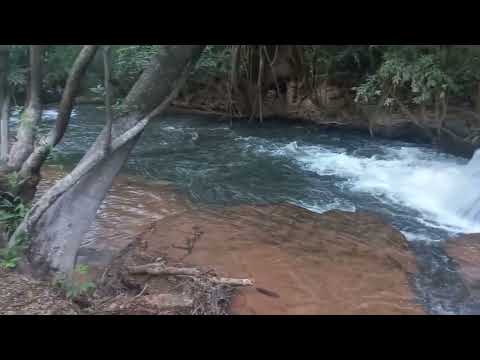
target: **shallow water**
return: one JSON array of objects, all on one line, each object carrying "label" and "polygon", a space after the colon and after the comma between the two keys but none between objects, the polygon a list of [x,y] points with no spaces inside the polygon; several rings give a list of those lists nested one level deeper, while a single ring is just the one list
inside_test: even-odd
[{"label": "shallow water", "polygon": [[[361,135],[322,131],[314,126],[278,122],[250,125],[243,123],[234,123],[232,129],[225,123],[206,117],[181,115],[168,117],[150,124],[122,172],[127,178],[134,175],[151,182],[167,181],[194,205],[210,207],[245,204],[265,204],[287,202],[318,212],[334,209],[350,211],[363,210],[375,212],[405,234],[417,256],[419,273],[412,283],[421,302],[431,313],[475,313],[478,306],[468,296],[452,262],[439,245],[441,241],[458,234],[480,232],[480,223],[476,223],[475,212],[468,211],[472,199],[471,194],[478,194],[480,177],[474,176],[475,170],[467,166],[468,160],[438,152],[429,146],[388,140],[374,139]],[[49,162],[69,168],[79,160],[101,130],[104,120],[101,112],[90,106],[83,106],[76,109],[64,141],[57,149]],[[115,226],[129,228],[123,219],[133,219],[132,223],[141,218],[155,219],[155,200],[143,204],[148,197],[154,199],[158,191],[137,185],[133,189],[125,185],[117,187],[103,207],[117,209],[118,220],[105,221],[101,210],[97,227],[106,233]],[[53,108],[44,113],[45,128],[53,121],[55,113]],[[122,236],[130,237],[133,231],[124,230]],[[94,231],[87,240],[94,241],[96,236]]]}]

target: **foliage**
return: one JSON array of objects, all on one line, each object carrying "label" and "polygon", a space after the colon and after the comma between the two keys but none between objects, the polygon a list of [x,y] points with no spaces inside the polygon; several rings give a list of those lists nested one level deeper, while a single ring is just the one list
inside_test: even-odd
[{"label": "foliage", "polygon": [[68,299],[75,299],[80,296],[87,295],[96,288],[93,282],[87,280],[86,277],[88,273],[88,266],[84,265],[77,265],[73,272],[72,276],[59,278],[57,281],[58,286],[65,291],[65,294]]},{"label": "foliage", "polygon": [[27,237],[25,233],[21,233],[17,235],[15,240],[14,245],[5,247],[7,248],[0,249],[0,268],[7,269],[12,269],[16,267],[23,254],[27,247]]},{"label": "foliage", "polygon": [[476,95],[477,86],[480,81],[480,58],[479,54],[468,49],[457,49],[454,51],[450,51],[447,59],[446,60],[446,70],[451,77],[456,80],[457,90],[457,96],[463,98],[468,98]]},{"label": "foliage", "polygon": [[372,50],[367,46],[358,45],[342,46],[336,46],[304,46],[304,53],[310,79],[313,84],[318,84],[319,81],[346,79],[354,80],[366,72],[371,65],[372,59]]},{"label": "foliage", "polygon": [[204,50],[201,57],[196,64],[195,68],[192,75],[199,80],[203,78],[217,77],[221,77],[229,73],[230,69],[230,64],[231,48],[227,46],[215,45],[208,45]]},{"label": "foliage", "polygon": [[459,95],[459,87],[456,81],[447,71],[439,53],[420,53],[414,50],[408,49],[392,50],[385,53],[383,62],[375,74],[368,76],[364,82],[355,88],[356,92],[356,102],[365,103],[378,103],[379,100],[384,101],[380,105],[388,107],[393,105],[396,99],[401,99],[410,104],[421,105],[431,105],[436,98],[445,98],[448,94]]},{"label": "foliage", "polygon": [[8,83],[13,95],[14,100],[16,99],[16,95],[21,95],[25,93],[25,85],[27,84],[28,76],[29,61],[28,52],[28,45],[12,45],[9,54],[9,66],[7,78]]},{"label": "foliage", "polygon": [[124,96],[132,86],[141,73],[150,62],[152,57],[158,50],[159,45],[123,45],[119,46],[112,47],[112,81],[116,83],[119,91]]},{"label": "foliage", "polygon": [[18,177],[18,173],[16,172],[12,172],[8,174],[6,178],[7,180],[7,185],[10,191],[15,192],[16,192],[18,185],[19,178]]},{"label": "foliage", "polygon": [[10,236],[15,230],[24,218],[28,211],[28,207],[24,204],[20,198],[8,193],[4,193],[0,201],[0,223],[5,224],[7,233]]},{"label": "foliage", "polygon": [[81,47],[77,45],[49,45],[44,53],[44,72],[43,85],[45,88],[54,89],[57,87],[63,87],[67,79],[71,67]]},{"label": "foliage", "polygon": [[222,80],[226,80],[230,71],[231,66],[231,47],[223,45],[207,45],[200,58],[197,62],[184,88],[181,92],[183,94],[198,90],[199,86],[203,86],[213,79]]},{"label": "foliage", "polygon": [[[438,95],[447,95],[451,98],[468,99],[476,95],[477,85],[480,80],[480,57],[474,51],[467,49],[450,48],[446,45],[440,50],[436,47],[426,49],[416,46],[378,45],[302,45],[304,64],[310,85],[314,88],[324,81],[347,82],[355,88],[358,102],[367,103],[376,102],[390,87],[394,86],[395,94],[411,105],[431,103],[433,98]],[[112,79],[117,97],[124,97],[153,56],[158,51],[159,45],[114,45],[112,49]],[[79,50],[80,45],[48,45],[44,54],[44,70],[43,91],[57,94],[64,85],[70,69]],[[185,92],[213,78],[226,79],[230,70],[232,45],[207,45],[188,82]],[[28,45],[13,45],[10,54],[10,67],[8,79],[15,94],[24,95],[27,81],[29,64]],[[101,57],[97,57],[87,73],[85,89],[96,95],[103,96],[103,70]],[[392,104],[391,99],[386,99],[386,104]]]}]

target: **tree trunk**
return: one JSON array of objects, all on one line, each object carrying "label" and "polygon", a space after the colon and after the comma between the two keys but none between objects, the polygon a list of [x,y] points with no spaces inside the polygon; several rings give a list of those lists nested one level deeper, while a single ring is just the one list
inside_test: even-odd
[{"label": "tree trunk", "polygon": [[7,92],[4,96],[3,103],[0,107],[0,161],[2,164],[6,164],[8,160],[9,133],[8,124],[9,119],[10,101],[10,94]]},{"label": "tree trunk", "polygon": [[[94,220],[98,209],[112,184],[114,178],[122,167],[139,138],[152,115],[162,111],[178,93],[179,89],[175,84],[184,74],[184,80],[190,69],[189,64],[196,62],[205,46],[201,45],[163,45],[137,81],[125,100],[123,105],[127,112],[115,121],[112,127],[112,149],[108,155],[103,152],[106,133],[105,128],[74,170],[50,189],[32,208],[13,236],[10,243],[14,241],[14,237],[23,232],[27,233],[31,244],[27,256],[37,275],[46,275],[51,272],[59,272],[69,275],[75,264],[76,254],[85,234]],[[162,106],[155,108],[163,100]]]},{"label": "tree trunk", "polygon": [[103,58],[104,62],[104,78],[105,100],[106,126],[106,135],[104,145],[104,151],[109,153],[111,146],[111,137],[113,120],[111,99],[112,101],[111,82],[111,47],[107,46],[104,50]]},{"label": "tree trunk", "polygon": [[9,45],[0,45],[0,109],[1,113],[0,126],[1,133],[0,138],[0,158],[2,165],[8,160],[8,123],[9,103],[9,99],[7,79],[8,70],[9,50]]},{"label": "tree trunk", "polygon": [[480,115],[480,80],[477,84],[477,89],[475,101],[475,112]]},{"label": "tree trunk", "polygon": [[[38,175],[41,167],[52,149],[61,141],[68,126],[71,114],[74,104],[75,98],[80,88],[81,81],[89,65],[93,59],[98,47],[97,45],[85,45],[80,52],[75,61],[70,71],[59,107],[57,118],[53,129],[46,136],[41,139],[29,155],[27,159],[22,162],[19,174],[21,179],[28,179],[32,177],[39,179]],[[36,185],[37,181],[30,185]]]},{"label": "tree trunk", "polygon": [[28,101],[23,112],[22,112],[17,132],[17,140],[12,147],[8,162],[8,166],[14,171],[18,171],[21,167],[23,163],[33,151],[37,127],[42,111],[40,97],[42,78],[42,56],[44,47],[41,45],[30,45],[30,79],[28,89]]}]

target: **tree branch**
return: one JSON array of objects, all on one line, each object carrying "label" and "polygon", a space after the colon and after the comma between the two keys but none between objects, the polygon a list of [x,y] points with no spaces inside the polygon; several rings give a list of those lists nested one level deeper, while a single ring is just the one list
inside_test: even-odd
[{"label": "tree branch", "polygon": [[111,48],[108,44],[104,49],[103,57],[104,65],[104,77],[105,99],[106,125],[106,130],[104,148],[104,152],[107,153],[110,151],[112,135],[112,128],[113,118],[111,104],[112,97],[110,80],[111,78]]},{"label": "tree branch", "polygon": [[99,45],[84,45],[77,57],[70,71],[59,107],[57,118],[54,127],[49,133],[39,141],[33,152],[23,164],[19,173],[21,177],[26,178],[32,174],[37,173],[51,150],[54,147],[61,141],[69,123],[74,104],[75,98],[80,88],[81,81],[89,65],[93,59]]},{"label": "tree branch", "polygon": [[56,146],[62,139],[69,122],[71,113],[73,109],[75,98],[80,88],[81,81],[89,65],[93,59],[99,46],[97,45],[84,45],[77,57],[70,71],[59,107],[59,111],[57,117],[54,131],[50,135],[50,139],[49,144],[52,146]]}]

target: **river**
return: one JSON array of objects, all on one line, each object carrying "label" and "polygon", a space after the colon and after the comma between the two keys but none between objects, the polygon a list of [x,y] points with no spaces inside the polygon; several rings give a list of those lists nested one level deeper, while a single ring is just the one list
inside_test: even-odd
[{"label": "river", "polygon": [[[373,138],[358,134],[322,130],[313,125],[277,121],[258,124],[234,122],[233,126],[206,116],[172,115],[150,124],[122,172],[121,178],[100,211],[97,223],[87,237],[87,245],[97,241],[108,243],[113,236],[128,241],[146,222],[189,207],[218,207],[245,204],[267,204],[287,202],[317,212],[338,209],[348,211],[367,210],[378,214],[405,235],[416,256],[418,271],[412,284],[419,300],[427,311],[434,314],[461,314],[480,313],[480,303],[470,300],[453,263],[441,246],[442,240],[466,233],[480,233],[480,223],[471,207],[472,194],[478,194],[479,185],[469,160],[442,153],[427,145]],[[92,143],[104,124],[103,113],[92,105],[75,108],[70,126],[63,142],[58,146],[49,163],[67,170],[77,162]],[[42,131],[48,129],[57,114],[54,108],[44,111]],[[115,209],[118,217],[113,219],[107,209]],[[167,182],[174,192],[164,192]],[[170,202],[170,206],[158,205]]]}]

